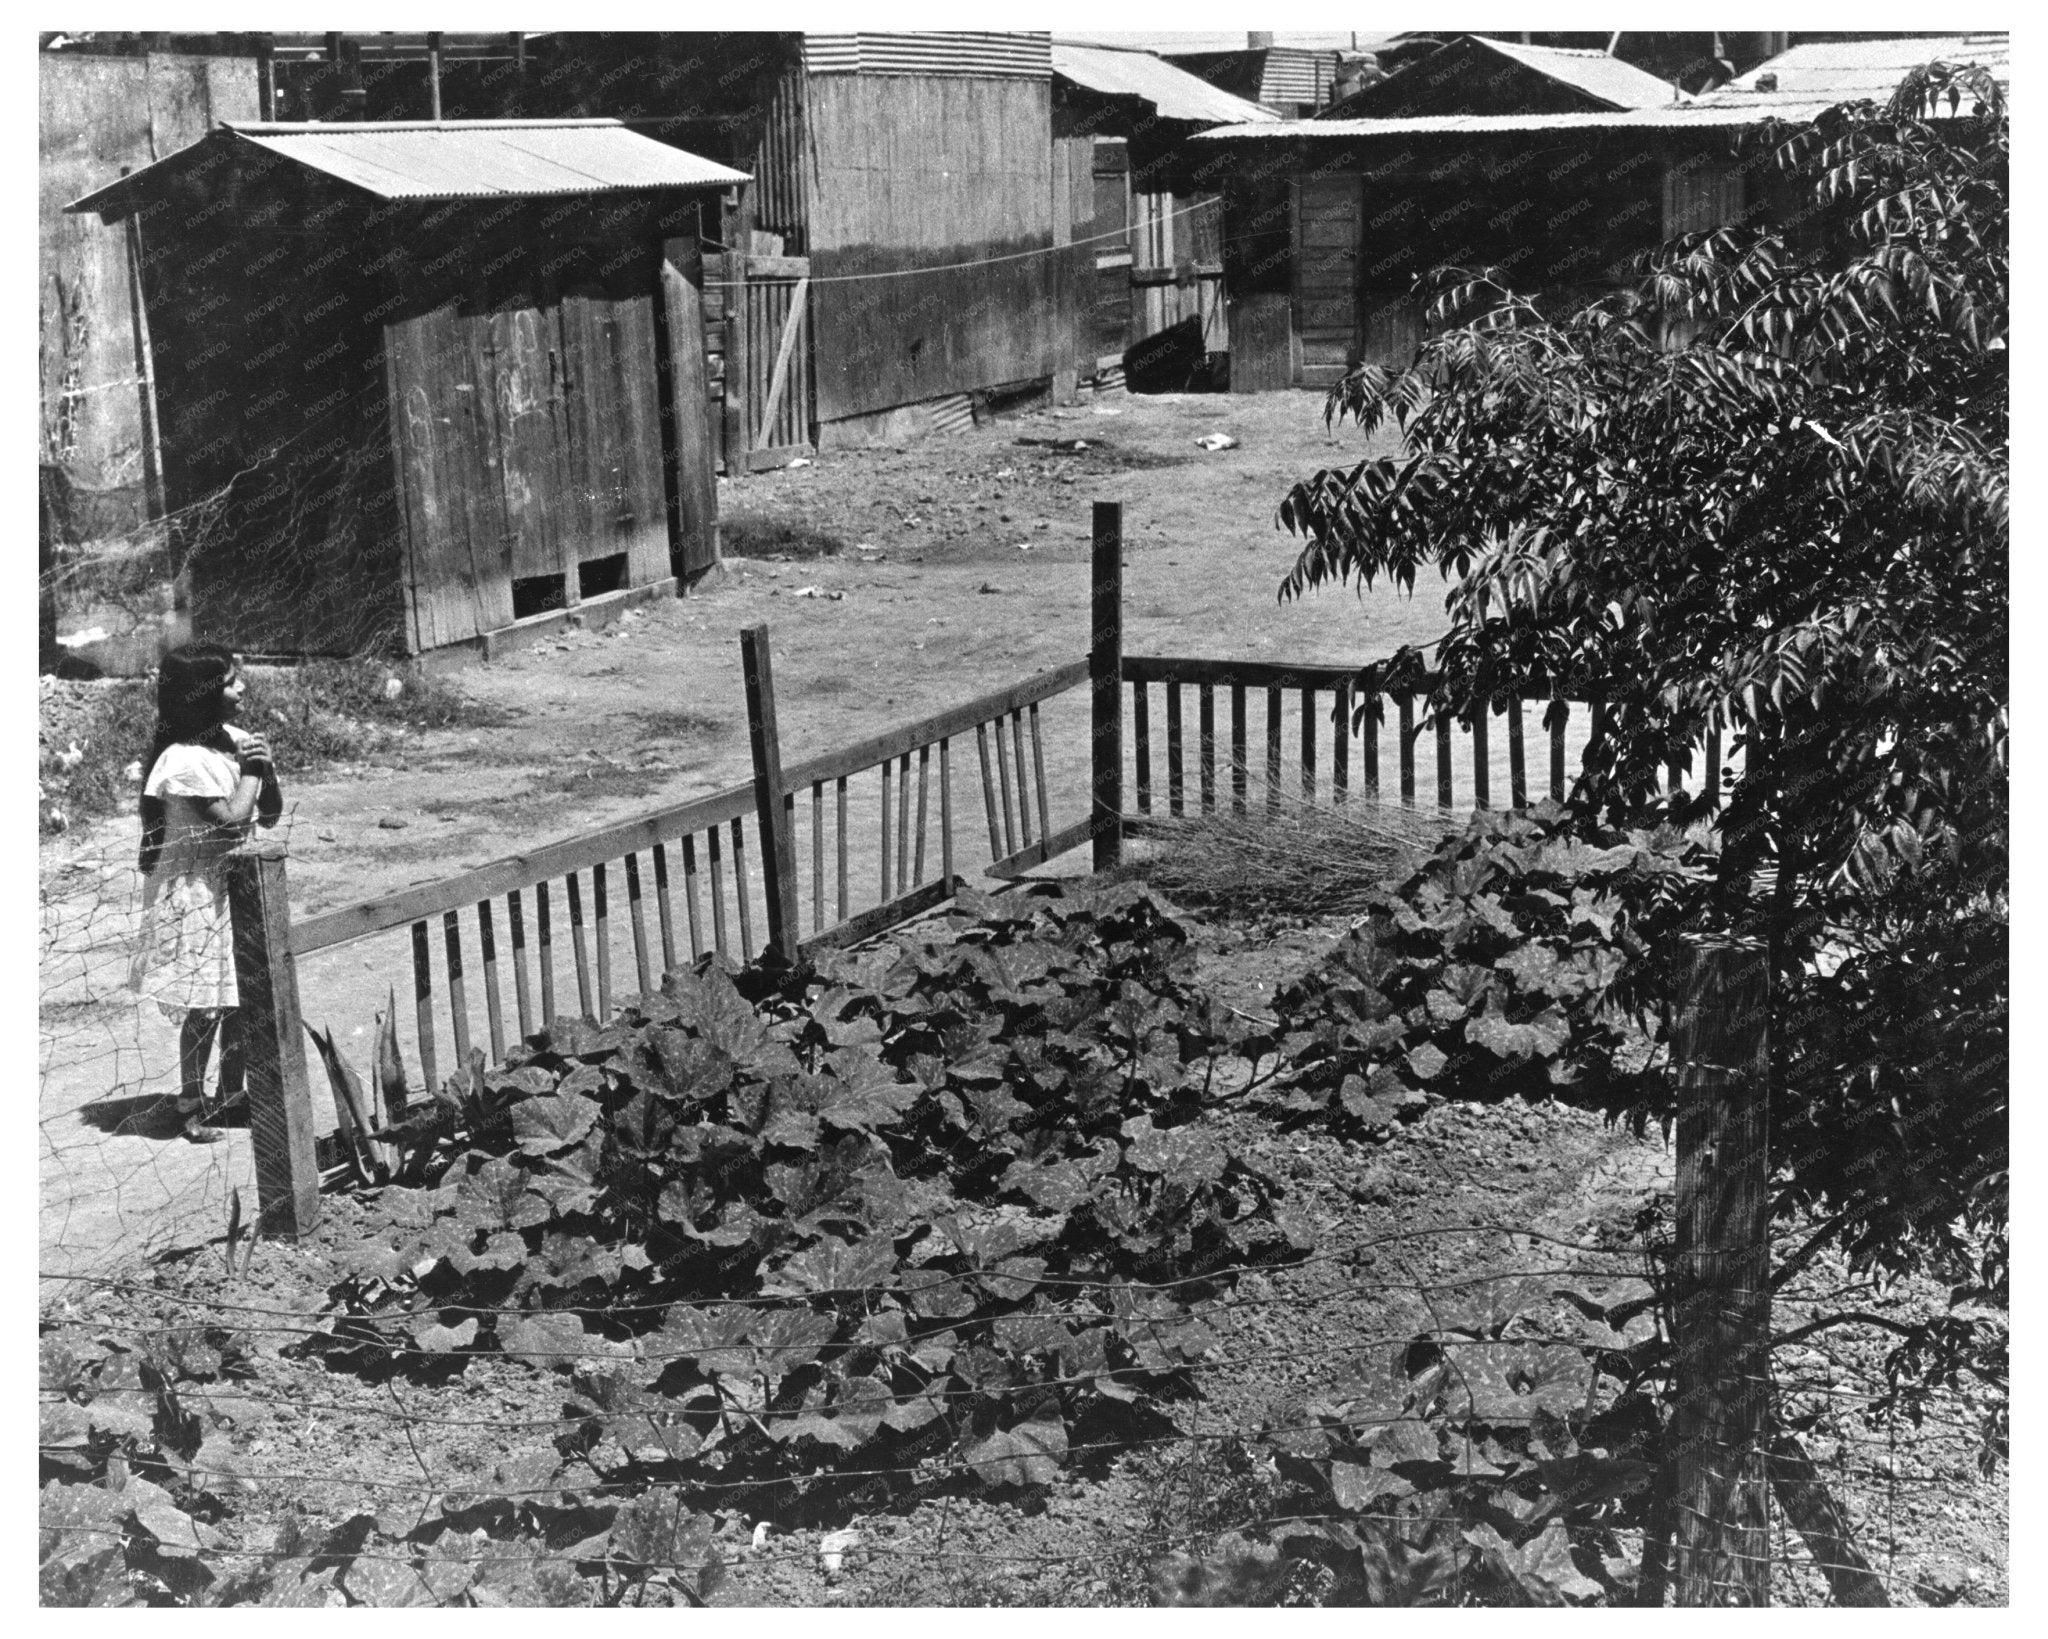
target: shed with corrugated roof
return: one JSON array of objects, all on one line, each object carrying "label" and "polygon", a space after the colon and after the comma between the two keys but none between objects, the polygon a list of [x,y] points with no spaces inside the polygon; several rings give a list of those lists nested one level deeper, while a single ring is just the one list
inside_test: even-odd
[{"label": "shed with corrugated roof", "polygon": [[747,177],[604,119],[387,124],[224,123],[198,142],[71,205],[136,227],[168,507],[185,568],[193,636],[264,654],[492,652],[570,617],[605,618],[632,600],[674,589],[715,557],[715,488],[704,385],[695,254],[698,203]]},{"label": "shed with corrugated roof", "polygon": [[[1639,254],[1674,236],[1745,223],[1799,221],[1797,190],[1754,134],[1770,121],[1806,121],[1839,101],[1887,97],[1916,66],[1931,61],[1982,68],[2003,84],[2010,56],[2006,36],[1974,35],[1809,43],[1784,52],[1715,90],[1685,98],[1624,64],[1599,65],[1586,53],[1484,40],[1457,41],[1353,99],[1383,114],[1221,126],[1188,139],[1190,162],[1222,179],[1233,390],[1332,385],[1360,361],[1401,367],[1413,360],[1425,335],[1425,307],[1416,282],[1436,268],[1499,269],[1516,290],[1561,307],[1613,290]],[[1484,112],[1470,112],[1474,96],[1490,87],[1497,98]]]}]

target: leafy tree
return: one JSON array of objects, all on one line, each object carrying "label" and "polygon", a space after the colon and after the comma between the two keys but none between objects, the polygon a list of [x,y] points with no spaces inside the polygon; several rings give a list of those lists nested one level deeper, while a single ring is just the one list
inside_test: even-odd
[{"label": "leafy tree", "polygon": [[[1762,156],[1804,194],[1791,223],[1690,234],[1650,254],[1627,286],[1566,316],[1552,316],[1489,269],[1448,269],[1433,276],[1432,334],[1409,369],[1359,366],[1332,391],[1327,417],[1404,428],[1407,453],[1305,478],[1283,500],[1281,521],[1306,540],[1281,596],[1333,581],[1413,583],[1426,567],[1447,577],[1452,628],[1437,648],[1428,715],[1468,719],[1512,690],[1606,703],[1572,802],[1585,821],[1710,825],[1720,853],[1692,921],[1766,937],[1772,949],[1781,1058],[1772,1127],[1789,1205],[1818,1210],[1830,1242],[1896,1271],[1940,1252],[1976,1263],[1961,1285],[2004,1293],[2008,632],[2008,137],[2004,96],[1982,70],[1933,64],[1912,73],[1886,105],[1856,102],[1766,134]],[[1667,765],[1689,766],[1710,730],[1740,758],[1719,789],[1674,798],[1654,792]],[[1422,671],[1422,655],[1406,650],[1380,677]]]}]

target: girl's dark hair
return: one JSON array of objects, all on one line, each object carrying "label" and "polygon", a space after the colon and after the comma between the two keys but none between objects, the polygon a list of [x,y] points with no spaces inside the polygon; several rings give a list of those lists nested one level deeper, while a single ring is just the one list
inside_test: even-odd
[{"label": "girl's dark hair", "polygon": [[[164,751],[173,743],[201,744],[233,755],[233,743],[225,733],[221,693],[238,668],[233,652],[218,644],[192,643],[173,649],[162,658],[157,677],[157,725],[143,769],[145,782]],[[166,812],[162,800],[145,794],[139,801],[143,837],[138,867],[145,873],[155,868],[165,836]]]}]

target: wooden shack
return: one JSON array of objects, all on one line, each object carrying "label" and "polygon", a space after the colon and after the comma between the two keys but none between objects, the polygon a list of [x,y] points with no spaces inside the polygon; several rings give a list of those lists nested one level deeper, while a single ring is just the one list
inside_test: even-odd
[{"label": "wooden shack", "polygon": [[1054,40],[1052,48],[1055,236],[1074,247],[1061,288],[1063,316],[1059,345],[1070,352],[1055,363],[1061,389],[1092,382],[1099,390],[1119,383],[1172,391],[1207,385],[1211,360],[1227,355],[1229,344],[1222,282],[1221,197],[1217,186],[1190,173],[1185,140],[1197,131],[1224,124],[1278,121],[1269,110],[1218,89],[1149,51]]},{"label": "wooden shack", "polygon": [[[2002,36],[1957,36],[1798,45],[1712,92],[1673,103],[1659,80],[1581,53],[1482,41],[1458,42],[1359,95],[1358,105],[1379,106],[1430,107],[1426,93],[1457,111],[1489,83],[1503,101],[1494,113],[1441,112],[1229,126],[1191,136],[1186,148],[1225,183],[1225,279],[1231,293],[1231,381],[1234,391],[1328,386],[1359,361],[1405,366],[1423,341],[1426,315],[1415,281],[1440,266],[1502,269],[1515,290],[1560,307],[1612,290],[1639,254],[1674,236],[1750,221],[1797,221],[1797,192],[1755,134],[1770,121],[1802,122],[1843,99],[1886,96],[1915,64],[1929,60],[1981,64],[2003,79],[2010,50]],[[1556,110],[1569,98],[1605,100],[1611,106]],[[1666,329],[1667,340],[1690,333],[1681,321]],[[1444,74],[1424,73],[1441,56]]]},{"label": "wooden shack", "polygon": [[161,431],[165,496],[188,577],[193,635],[260,654],[493,652],[584,609],[591,619],[675,587],[715,559],[715,491],[703,376],[696,201],[746,181],[744,174],[639,135],[610,119],[409,124],[224,124],[194,144],[71,205],[135,227]]}]

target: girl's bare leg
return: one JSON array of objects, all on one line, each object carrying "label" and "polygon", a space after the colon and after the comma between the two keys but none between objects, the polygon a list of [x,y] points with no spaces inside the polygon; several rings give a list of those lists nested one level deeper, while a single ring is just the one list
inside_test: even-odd
[{"label": "girl's bare leg", "polygon": [[181,1092],[176,1106],[184,1121],[184,1137],[196,1142],[212,1142],[226,1136],[217,1129],[207,1126],[203,1121],[205,1068],[222,1015],[214,1011],[195,1009],[187,1013],[180,1031],[179,1053]]},{"label": "girl's bare leg", "polygon": [[239,1009],[229,1009],[220,1014],[220,1053],[213,1108],[223,1110],[241,1101],[244,1094],[245,1041]]}]

